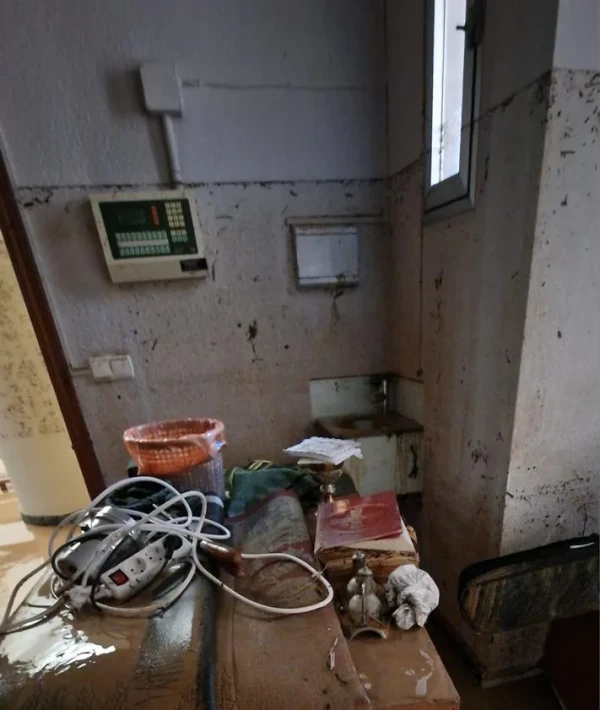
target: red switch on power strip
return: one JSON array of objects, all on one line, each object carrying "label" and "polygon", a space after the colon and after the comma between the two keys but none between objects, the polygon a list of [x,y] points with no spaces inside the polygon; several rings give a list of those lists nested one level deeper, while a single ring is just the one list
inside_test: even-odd
[{"label": "red switch on power strip", "polygon": [[129,579],[125,573],[119,569],[110,574],[110,578],[117,586],[121,586],[129,581]]}]

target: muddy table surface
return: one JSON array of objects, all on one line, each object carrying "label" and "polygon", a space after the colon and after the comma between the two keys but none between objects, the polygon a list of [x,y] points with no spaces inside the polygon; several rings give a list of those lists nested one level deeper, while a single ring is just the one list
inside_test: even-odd
[{"label": "muddy table surface", "polygon": [[[227,710],[335,708],[458,708],[458,696],[426,631],[402,632],[393,629],[385,641],[363,637],[349,642],[344,639],[333,606],[305,616],[264,618],[243,605],[221,597],[217,612],[207,601],[208,581],[198,578],[178,602],[164,614],[150,619],[122,619],[101,615],[91,610],[76,614],[66,609],[44,625],[0,639],[0,709],[93,708],[112,710],[133,708],[190,710],[207,707],[207,677],[202,673],[208,647],[204,639],[205,621],[213,614],[218,614],[215,672],[216,707]],[[265,507],[265,514],[246,520],[243,549],[255,552],[267,548],[291,551],[310,559],[310,544],[300,505],[288,494],[278,496]],[[12,519],[6,522],[5,543],[0,552],[0,594],[2,610],[14,583],[42,560],[49,529],[41,534]],[[285,564],[256,569],[242,581],[250,596],[283,605],[315,602],[319,588],[314,584],[295,595],[308,581],[299,568]],[[46,581],[32,588],[16,618],[27,617],[53,602]],[[335,673],[327,668],[328,650],[337,637]]]},{"label": "muddy table surface", "polygon": [[418,710],[435,707],[441,710],[455,710],[459,708],[459,696],[426,630],[417,629],[406,632],[391,628],[388,639],[380,639],[366,635],[362,635],[348,642],[350,653],[362,683],[373,706],[382,709],[403,709]]}]

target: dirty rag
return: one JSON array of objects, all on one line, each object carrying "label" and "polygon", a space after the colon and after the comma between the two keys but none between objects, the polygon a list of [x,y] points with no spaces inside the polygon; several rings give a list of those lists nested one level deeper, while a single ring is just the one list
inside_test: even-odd
[{"label": "dirty rag", "polygon": [[389,576],[386,585],[386,597],[390,607],[397,607],[393,614],[394,620],[399,629],[407,630],[416,625],[423,627],[430,613],[439,605],[439,589],[429,574],[412,564],[398,566]]}]

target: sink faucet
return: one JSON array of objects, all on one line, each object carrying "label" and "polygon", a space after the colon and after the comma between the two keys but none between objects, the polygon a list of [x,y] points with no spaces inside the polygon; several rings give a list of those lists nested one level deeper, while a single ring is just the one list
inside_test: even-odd
[{"label": "sink faucet", "polygon": [[380,410],[382,414],[387,414],[391,411],[390,400],[391,380],[393,376],[386,374],[374,375],[370,377],[370,384],[373,389],[372,402],[380,406]]}]

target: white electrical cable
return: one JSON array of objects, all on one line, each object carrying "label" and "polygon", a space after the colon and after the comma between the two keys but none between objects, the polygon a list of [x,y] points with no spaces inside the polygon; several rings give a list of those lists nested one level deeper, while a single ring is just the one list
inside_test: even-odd
[{"label": "white electrical cable", "polygon": [[[73,540],[81,522],[88,517],[100,512],[104,500],[116,491],[131,485],[131,480],[127,479],[113,484],[99,495],[85,508],[65,518],[54,532],[49,541],[49,559],[27,575],[18,583],[9,600],[9,604],[0,625],[0,635],[25,628],[46,618],[57,610],[71,594],[80,600],[89,600],[89,579],[92,572],[102,568],[118,544],[128,536],[137,531],[148,533],[148,540],[158,535],[175,535],[192,543],[190,570],[182,582],[166,595],[152,604],[141,607],[118,607],[96,601],[96,606],[107,613],[124,617],[148,616],[166,609],[185,592],[197,571],[234,598],[258,610],[281,615],[292,615],[306,613],[325,607],[333,598],[333,588],[320,572],[303,560],[293,555],[285,553],[241,554],[242,559],[286,560],[297,564],[312,573],[312,577],[320,582],[326,591],[326,598],[308,606],[293,608],[282,608],[274,607],[249,599],[225,584],[210,572],[200,561],[198,555],[198,545],[203,540],[228,540],[231,535],[228,529],[221,524],[207,519],[207,497],[200,491],[179,492],[168,482],[160,479],[142,476],[136,478],[136,483],[145,482],[158,483],[172,494],[171,498],[148,514],[124,508],[119,508],[134,519],[133,523],[108,523],[94,526],[93,534],[106,534],[86,568],[75,574],[61,591],[62,596],[57,603],[43,613],[16,623],[11,626],[8,623],[15,597],[22,584],[47,565],[55,554],[55,542],[60,531],[69,525],[71,526],[66,538],[67,543]],[[186,515],[167,519],[163,517],[168,508],[178,504],[182,505]],[[188,501],[192,498],[199,498],[201,502],[201,514],[195,517]],[[204,531],[210,526],[216,531],[209,533]]]}]

